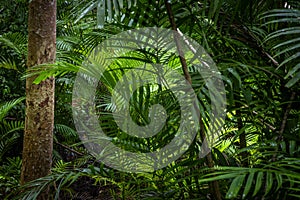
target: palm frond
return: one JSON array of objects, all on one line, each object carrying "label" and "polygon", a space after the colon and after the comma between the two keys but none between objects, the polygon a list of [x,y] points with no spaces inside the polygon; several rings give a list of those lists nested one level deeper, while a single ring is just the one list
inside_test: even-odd
[{"label": "palm frond", "polygon": [[[290,191],[287,195],[300,195],[297,191],[298,186],[300,177],[300,173],[294,173],[300,168],[300,163],[298,159],[294,158],[286,158],[286,159],[265,165],[261,168],[253,168],[231,167],[217,167],[214,169],[218,171],[210,173],[209,172],[201,178],[201,182],[206,182],[216,180],[222,180],[231,179],[232,181],[228,191],[226,195],[226,198],[230,199],[239,197],[243,199],[247,197],[254,197],[258,195],[258,193],[265,196],[269,195],[271,196],[275,194],[279,189],[283,189]],[[285,187],[285,185],[290,185],[290,187]]]},{"label": "palm frond", "polygon": [[[74,142],[78,139],[78,135],[76,131],[69,127],[65,125],[61,124],[55,124],[54,129],[54,131],[56,135],[60,135],[62,137],[68,142]],[[57,137],[58,136],[54,137],[57,138]]]},{"label": "palm frond", "polygon": [[300,30],[299,23],[300,12],[299,8],[287,9],[277,9],[267,12],[263,15],[262,19],[266,20],[265,26],[268,26],[269,24],[279,26],[279,27],[284,26],[273,32],[268,35],[265,41],[271,44],[272,49],[276,51],[274,57],[278,57],[282,60],[280,64],[277,69],[284,66],[288,73],[284,78],[288,80],[285,87],[292,87],[299,82],[300,76],[299,66],[300,60],[300,55],[299,51],[300,47],[300,41],[298,37]]},{"label": "palm frond", "polygon": [[8,47],[14,50],[17,55],[27,55],[27,38],[25,34],[16,32],[17,33],[13,33],[9,32],[11,33],[5,33],[7,34],[0,35],[0,44],[4,46]]},{"label": "palm frond", "polygon": [[9,111],[16,105],[21,102],[26,98],[24,97],[22,97],[11,101],[0,104],[0,121],[2,121]]},{"label": "palm frond", "polygon": [[114,1],[106,0],[94,0],[92,1],[79,1],[74,8],[73,13],[72,11],[72,16],[75,20],[75,24],[76,23],[83,18],[91,13],[91,12],[96,10],[97,14],[96,16],[97,24],[97,28],[103,28],[104,26],[105,21],[106,21],[110,22],[115,21],[115,17],[119,17],[123,15],[124,15],[124,9],[129,9],[137,4],[137,0],[128,0],[124,2],[123,0],[112,0]]}]

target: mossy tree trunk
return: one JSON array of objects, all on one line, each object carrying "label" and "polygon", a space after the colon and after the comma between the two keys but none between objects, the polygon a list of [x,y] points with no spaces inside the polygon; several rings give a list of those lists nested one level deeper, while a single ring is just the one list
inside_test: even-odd
[{"label": "mossy tree trunk", "polygon": [[[26,109],[25,128],[23,146],[22,163],[21,180],[21,184],[25,183],[44,176],[48,175],[50,172],[52,161],[53,137],[54,115],[54,89],[55,85],[54,78],[50,78],[38,84],[33,84],[33,82],[36,77],[30,77],[26,79]],[[29,5],[28,32],[28,52],[27,65],[29,69],[34,66],[47,63],[52,63],[55,61],[56,47],[56,0],[32,0]],[[38,198],[43,199],[47,199],[47,190]]]}]

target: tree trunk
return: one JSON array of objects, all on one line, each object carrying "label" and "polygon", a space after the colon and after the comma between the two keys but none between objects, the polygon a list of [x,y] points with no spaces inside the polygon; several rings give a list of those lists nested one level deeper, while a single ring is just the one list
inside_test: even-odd
[{"label": "tree trunk", "polygon": [[[50,78],[38,84],[33,84],[33,82],[36,77],[30,77],[26,79],[26,109],[25,128],[23,146],[22,163],[21,180],[21,184],[25,183],[44,176],[48,175],[50,172],[52,161],[53,137],[54,115],[54,78]],[[56,47],[56,0],[32,0],[29,5],[28,32],[28,53],[27,64],[28,68],[45,63],[52,63],[55,61]],[[47,192],[44,192],[38,199],[47,199]]]},{"label": "tree trunk", "polygon": [[[185,58],[180,55],[184,55],[180,46],[180,44],[177,40],[177,35],[174,35],[174,39],[176,44],[180,60],[185,78],[192,86],[192,80],[188,70],[187,65]],[[209,184],[209,188],[212,194],[212,195],[215,200],[221,200],[222,198],[220,190],[218,181],[213,181]],[[175,22],[170,2],[168,0],[164,0],[165,4],[169,18],[170,23],[174,31],[177,32],[177,26]],[[206,137],[205,130],[205,128],[202,120],[202,116],[200,115],[199,117],[200,131],[200,135],[202,142],[204,142]],[[213,168],[214,164],[213,159],[211,153],[209,153],[206,157],[206,162],[209,168]],[[197,109],[197,105],[194,105],[194,108]],[[198,112],[200,113],[201,112],[197,111]]]}]

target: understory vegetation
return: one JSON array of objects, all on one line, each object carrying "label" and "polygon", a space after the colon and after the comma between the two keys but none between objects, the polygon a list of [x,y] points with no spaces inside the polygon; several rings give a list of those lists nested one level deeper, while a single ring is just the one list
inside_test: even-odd
[{"label": "understory vegetation", "polygon": [[[34,71],[26,69],[27,48],[27,36],[28,0],[0,1],[0,182],[0,199],[35,199],[41,191],[49,186],[51,199],[217,199],[215,195],[220,194],[222,199],[300,199],[300,193],[300,30],[300,2],[296,0],[200,0],[172,0],[171,4],[174,23],[169,18],[166,2],[162,0],[57,0],[57,38],[56,63],[49,66],[37,66]],[[226,94],[226,107],[222,130],[210,153],[204,158],[200,157],[203,138],[199,132],[188,149],[180,158],[163,168],[151,172],[133,173],[118,171],[102,163],[86,149],[78,134],[73,119],[72,107],[76,102],[72,101],[73,87],[77,72],[85,67],[82,64],[97,45],[116,34],[133,29],[147,27],[159,27],[170,29],[175,24],[181,32],[201,45],[213,60],[221,74]],[[150,152],[164,147],[174,138],[180,123],[180,105],[171,91],[150,83],[138,88],[130,97],[130,116],[136,124],[143,126],[149,123],[149,109],[152,105],[159,104],[165,108],[168,116],[165,125],[157,135],[149,138],[139,138],[128,135],[120,129],[114,119],[113,113],[116,109],[111,100],[115,86],[124,74],[142,63],[146,63],[167,65],[183,75],[180,58],[169,52],[155,52],[152,48],[143,51],[131,53],[112,65],[97,85],[95,105],[100,126],[117,147],[133,152]],[[25,119],[25,77],[36,75],[36,83],[55,75],[55,117],[53,163],[51,174],[23,185],[20,184],[23,136]],[[201,131],[206,132],[211,118],[212,106],[208,87],[192,65],[188,67],[193,89],[200,102],[198,106],[201,114]]]}]

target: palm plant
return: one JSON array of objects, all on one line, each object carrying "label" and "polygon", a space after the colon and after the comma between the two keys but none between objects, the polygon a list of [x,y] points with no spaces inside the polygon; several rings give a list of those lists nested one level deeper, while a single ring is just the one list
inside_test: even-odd
[{"label": "palm plant", "polygon": [[24,99],[24,97],[11,101],[3,103],[0,106],[0,142],[0,162],[2,162],[6,159],[4,159],[5,154],[11,150],[15,144],[20,138],[20,130],[23,130],[24,126],[24,122],[23,121],[9,120],[5,119],[6,116],[11,109],[18,104],[20,104]]},{"label": "palm plant", "polygon": [[[32,190],[25,194],[32,198],[42,187],[31,187],[38,182],[42,186],[56,182],[61,188],[76,180],[81,176],[88,176],[104,185],[106,181],[120,189],[114,194],[123,198],[164,199],[168,198],[201,199],[211,198],[210,182],[219,180],[221,196],[229,199],[234,198],[245,199],[258,198],[263,196],[267,199],[286,199],[292,196],[299,197],[298,187],[299,183],[299,118],[299,88],[299,41],[297,37],[299,20],[299,2],[274,0],[267,1],[255,0],[251,1],[213,0],[204,1],[173,1],[172,8],[178,29],[201,44],[213,58],[222,74],[225,85],[227,98],[227,112],[226,123],[219,140],[211,152],[215,167],[208,169],[204,160],[199,158],[201,139],[195,140],[187,152],[180,160],[172,163],[165,168],[151,173],[134,174],[118,173],[106,166],[95,163],[88,168],[84,165],[91,160],[86,158],[84,164],[79,166],[77,161],[77,168],[73,171],[66,168],[59,172],[55,168],[50,176],[27,185]],[[114,34],[130,29],[145,26],[170,27],[164,1],[125,1],[121,0],[111,1],[101,0],[97,1],[58,1],[64,7],[63,12],[59,11],[58,32],[58,62],[41,73],[37,82],[51,75],[61,76],[58,82],[62,83],[61,91],[71,91],[75,73],[82,68],[81,63],[100,42]],[[151,139],[142,139],[129,136],[122,132],[113,120],[114,105],[110,101],[113,89],[124,73],[142,61],[148,63],[155,61],[165,63],[172,60],[171,64],[174,69],[180,68],[180,61],[168,54],[154,55],[150,49],[140,54],[132,54],[121,61],[114,64],[101,80],[96,96],[99,104],[97,110],[100,114],[101,126],[119,147],[132,151],[144,152],[164,146],[172,137],[178,118],[178,104],[171,93],[159,89],[152,83],[139,88],[132,96],[130,111],[135,122],[142,125],[148,123],[148,109],[152,104],[159,103],[165,107],[173,120],[164,129],[162,133]],[[193,87],[200,99],[206,99],[207,88],[190,66],[189,71],[192,77]],[[207,116],[211,109],[207,102],[201,101],[202,116]],[[70,95],[60,95],[64,102],[70,101]],[[57,112],[59,124],[67,120]],[[70,106],[62,109],[71,116]],[[63,126],[59,128],[61,132],[66,131]],[[67,125],[74,127],[70,120]],[[74,8],[69,13],[68,8]],[[205,118],[204,123],[210,120]]]},{"label": "palm plant", "polygon": [[16,190],[19,184],[20,170],[20,166],[21,162],[19,157],[17,157],[19,154],[18,150],[21,151],[21,149],[15,148],[15,145],[21,141],[22,137],[21,131],[24,129],[24,123],[25,122],[11,119],[7,119],[9,111],[11,111],[16,105],[21,103],[24,99],[24,97],[17,99],[11,101],[5,102],[0,105],[0,184],[1,198],[5,196],[15,190]]}]

